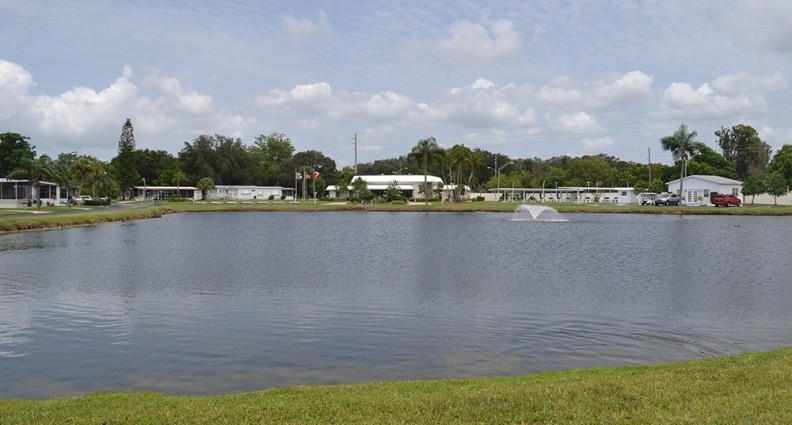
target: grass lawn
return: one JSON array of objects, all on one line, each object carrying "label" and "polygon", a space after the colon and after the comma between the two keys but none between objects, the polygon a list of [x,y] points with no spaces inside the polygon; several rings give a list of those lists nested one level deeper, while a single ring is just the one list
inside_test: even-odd
[{"label": "grass lawn", "polygon": [[566,371],[516,377],[373,383],[350,385],[289,387],[256,392],[216,396],[166,396],[155,393],[103,393],[46,400],[0,400],[0,424],[104,424],[125,423],[146,424],[169,423],[340,423],[582,423],[629,424],[717,423],[772,424],[792,423],[792,348],[768,352],[746,354],[686,362],[634,367]]}]

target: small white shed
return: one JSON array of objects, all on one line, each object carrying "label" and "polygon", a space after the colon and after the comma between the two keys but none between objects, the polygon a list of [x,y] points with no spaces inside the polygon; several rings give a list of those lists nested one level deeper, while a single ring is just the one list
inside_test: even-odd
[{"label": "small white shed", "polygon": [[684,193],[680,193],[680,179],[674,180],[667,183],[668,191],[679,194],[684,204],[691,205],[711,205],[711,197],[713,193],[725,193],[737,196],[741,196],[743,182],[718,176],[704,175],[692,175],[684,178],[682,186]]}]

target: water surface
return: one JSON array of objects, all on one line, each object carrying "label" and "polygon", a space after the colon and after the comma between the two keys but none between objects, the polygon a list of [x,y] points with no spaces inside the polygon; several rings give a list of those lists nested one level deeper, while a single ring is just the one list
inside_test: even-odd
[{"label": "water surface", "polygon": [[157,219],[51,231],[0,235],[0,397],[40,398],[107,390],[150,390],[173,394],[215,394],[290,385],[525,374],[551,370],[664,362],[783,347],[792,343],[792,257],[789,252],[791,217],[750,217],[563,214],[565,222],[515,221],[510,213],[291,213],[178,214]]}]

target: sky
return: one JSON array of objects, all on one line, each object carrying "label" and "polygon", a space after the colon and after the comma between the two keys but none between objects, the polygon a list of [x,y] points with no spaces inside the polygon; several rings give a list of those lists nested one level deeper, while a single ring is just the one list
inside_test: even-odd
[{"label": "sky", "polygon": [[752,125],[775,151],[792,141],[792,4],[788,0],[432,1],[203,1],[95,0],[45,1],[0,0],[0,131],[27,135],[39,155],[75,152],[109,160],[115,156],[123,123],[132,119],[137,149],[163,149],[174,155],[200,135],[221,134],[252,145],[257,136],[281,132],[291,138],[297,151],[317,150],[335,160],[339,168],[354,165],[356,137],[358,163],[406,155],[419,140],[431,136],[445,149],[457,144],[523,158],[606,154],[630,161],[646,162],[650,149],[653,162],[671,164],[671,155],[661,150],[659,139],[673,133],[683,122],[698,133],[698,140],[718,150],[714,130],[739,124]]}]

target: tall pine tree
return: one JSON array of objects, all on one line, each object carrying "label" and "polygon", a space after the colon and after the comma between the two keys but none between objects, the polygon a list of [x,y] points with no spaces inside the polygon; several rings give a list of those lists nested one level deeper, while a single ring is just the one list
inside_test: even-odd
[{"label": "tall pine tree", "polygon": [[122,128],[122,132],[118,144],[118,155],[116,159],[116,173],[117,181],[120,187],[122,199],[130,192],[130,188],[137,184],[140,178],[135,161],[135,152],[136,148],[131,119],[127,119]]}]

